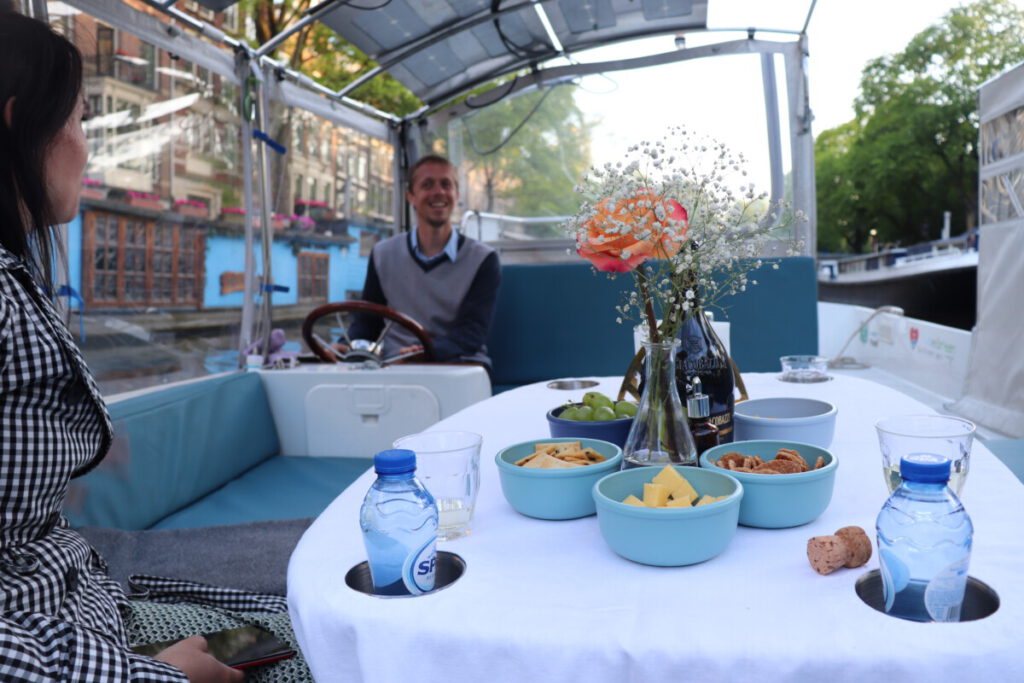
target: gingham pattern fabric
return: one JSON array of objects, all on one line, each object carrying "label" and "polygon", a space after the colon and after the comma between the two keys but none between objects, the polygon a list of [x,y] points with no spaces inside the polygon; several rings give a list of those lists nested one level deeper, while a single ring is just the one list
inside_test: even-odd
[{"label": "gingham pattern fabric", "polygon": [[219,587],[191,581],[137,574],[129,577],[129,585],[133,593],[132,597],[163,603],[174,603],[185,602],[227,610],[237,611],[278,613],[287,611],[287,599],[283,596],[254,593],[238,589]]},{"label": "gingham pattern fabric", "polygon": [[184,674],[174,667],[130,652],[120,611],[129,607],[121,587],[107,577],[105,564],[80,535],[70,529],[61,511],[69,479],[92,468],[104,456],[111,440],[111,427],[102,398],[65,326],[20,261],[0,247],[0,681],[186,681]]}]

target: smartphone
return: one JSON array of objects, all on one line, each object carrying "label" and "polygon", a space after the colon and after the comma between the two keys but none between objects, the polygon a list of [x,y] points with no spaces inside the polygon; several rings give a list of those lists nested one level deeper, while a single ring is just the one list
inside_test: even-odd
[{"label": "smartphone", "polygon": [[[289,658],[296,654],[295,650],[264,629],[251,625],[204,634],[210,654],[223,663],[233,668],[242,669]],[[134,652],[148,656],[154,656],[179,640],[172,640],[163,642],[142,645],[131,648]]]}]

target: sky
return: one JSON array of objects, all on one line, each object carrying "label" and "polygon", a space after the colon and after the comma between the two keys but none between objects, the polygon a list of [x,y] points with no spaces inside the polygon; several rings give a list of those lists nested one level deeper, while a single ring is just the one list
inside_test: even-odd
[{"label": "sky", "polygon": [[[688,129],[707,134],[748,155],[750,170],[760,189],[767,189],[767,164],[762,83],[758,56],[744,55],[694,60],[648,72],[638,70],[585,79],[576,96],[583,110],[603,121],[594,138],[594,159],[599,164],[619,158],[631,143],[659,137],[671,124],[684,124]],[[808,73],[814,135],[852,119],[853,102],[858,93],[862,69],[873,58],[901,51],[917,33],[936,23],[961,2],[949,0],[817,0],[808,28]],[[708,28],[754,27],[800,30],[813,0],[720,0],[709,2]],[[737,34],[709,33],[689,37],[687,46],[738,38]],[[791,42],[796,36],[760,32],[758,38]],[[673,50],[673,39],[656,39],[662,42],[656,52]],[[617,57],[631,49],[618,47]],[[716,13],[716,6],[726,8]]]}]

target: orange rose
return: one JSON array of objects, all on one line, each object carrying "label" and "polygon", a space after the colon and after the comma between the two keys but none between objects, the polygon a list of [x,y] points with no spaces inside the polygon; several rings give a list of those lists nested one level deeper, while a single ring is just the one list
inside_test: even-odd
[{"label": "orange rose", "polygon": [[[613,207],[609,199],[603,200],[597,205],[595,215],[584,224],[585,235],[578,235],[578,254],[591,261],[596,269],[607,272],[629,272],[649,258],[670,258],[678,252],[685,240],[688,220],[686,210],[675,200],[662,198],[645,190],[640,190],[629,199],[618,200]],[[657,220],[655,208],[659,202],[664,205],[668,218],[683,222],[684,227],[678,233],[667,225]],[[651,206],[639,206],[638,202],[650,202]],[[659,222],[659,227],[652,227]]]}]

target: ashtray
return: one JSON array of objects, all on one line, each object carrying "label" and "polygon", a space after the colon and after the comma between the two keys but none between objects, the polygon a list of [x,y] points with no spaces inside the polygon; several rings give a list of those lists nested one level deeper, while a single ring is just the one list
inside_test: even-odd
[{"label": "ashtray", "polygon": [[[433,590],[419,595],[427,595],[435,593],[451,585],[464,574],[466,567],[465,561],[458,555],[448,551],[436,551],[435,586]],[[368,561],[363,561],[350,569],[345,576],[345,583],[354,590],[379,598],[397,598],[420,597],[415,595],[379,595],[374,592],[372,580]]]},{"label": "ashtray", "polygon": [[782,374],[777,377],[781,381],[799,383],[813,383],[829,381],[833,378],[827,373],[828,365],[828,359],[822,356],[808,355],[781,356]]},{"label": "ashtray", "polygon": [[592,388],[600,384],[596,381],[592,380],[568,379],[550,381],[546,386],[551,389],[575,391]]},{"label": "ashtray", "polygon": [[[1000,603],[999,595],[989,586],[976,578],[969,576],[961,609],[960,622],[979,620],[989,616],[998,610]],[[855,589],[858,596],[863,602],[877,611],[885,613],[882,583],[880,571],[876,569],[868,572],[858,579],[855,585]]]}]

